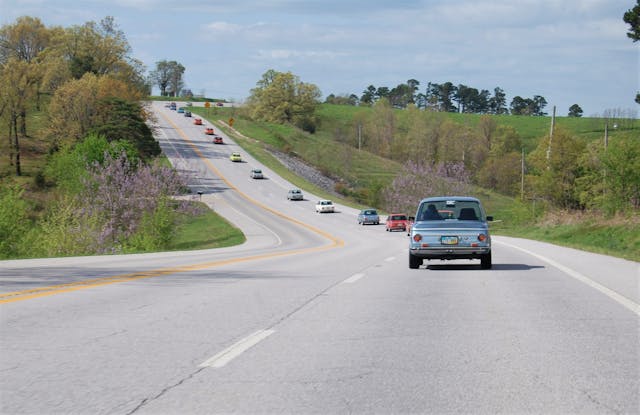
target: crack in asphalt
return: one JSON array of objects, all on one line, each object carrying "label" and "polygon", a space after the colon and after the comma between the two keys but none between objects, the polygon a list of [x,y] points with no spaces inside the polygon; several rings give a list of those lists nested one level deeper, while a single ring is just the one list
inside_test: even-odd
[{"label": "crack in asphalt", "polygon": [[[303,302],[288,313],[285,314],[276,320],[269,328],[272,328],[282,323],[312,303],[319,298],[327,295],[328,291],[342,283],[342,281],[337,281],[319,292],[315,295]],[[156,395],[152,397],[143,399],[138,405],[125,415],[130,415],[136,413],[137,411],[151,402],[161,397],[173,389],[181,385],[185,382],[191,379],[208,367],[201,367],[195,371],[174,384],[166,387]],[[371,373],[368,372],[367,373],[355,375],[355,378],[361,377]]]},{"label": "crack in asphalt", "polygon": [[621,414],[622,412],[621,410],[613,407],[602,402],[596,398],[591,395],[588,390],[580,390],[587,398],[589,400],[597,405],[610,411],[615,414]]},{"label": "crack in asphalt", "polygon": [[180,386],[185,382],[191,379],[205,369],[207,368],[205,367],[198,369],[192,373],[172,385],[170,385],[161,390],[158,394],[152,397],[143,399],[138,405],[129,412],[125,415],[129,415],[133,414],[143,407],[152,402],[158,399],[173,389]]}]

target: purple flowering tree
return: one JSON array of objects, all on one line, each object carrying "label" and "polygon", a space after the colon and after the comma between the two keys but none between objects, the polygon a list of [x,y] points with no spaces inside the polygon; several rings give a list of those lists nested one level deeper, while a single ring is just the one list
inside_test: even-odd
[{"label": "purple flowering tree", "polygon": [[412,215],[417,207],[420,200],[426,197],[448,195],[460,195],[468,193],[470,189],[470,177],[462,162],[438,163],[434,165],[422,162],[408,161],[403,167],[402,171],[384,191],[383,195],[387,209],[393,212],[404,212]]},{"label": "purple flowering tree", "polygon": [[174,201],[172,198],[183,191],[185,183],[173,169],[157,164],[138,164],[132,165],[124,153],[115,159],[106,153],[103,164],[96,163],[92,166],[89,177],[84,181],[84,189],[80,196],[83,207],[81,213],[98,221],[101,225],[99,233],[96,237],[96,252],[118,252],[129,244],[129,240],[142,231],[144,223],[148,224],[151,218],[162,218],[159,222],[165,229],[161,238],[167,239],[167,232],[171,232],[176,218],[172,213],[177,209],[188,210],[186,201]]}]

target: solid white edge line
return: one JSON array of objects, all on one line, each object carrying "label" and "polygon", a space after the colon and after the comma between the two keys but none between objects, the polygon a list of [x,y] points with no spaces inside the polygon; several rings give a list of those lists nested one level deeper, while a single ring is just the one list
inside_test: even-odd
[{"label": "solid white edge line", "polygon": [[551,259],[528,250],[502,241],[494,241],[494,243],[502,244],[521,251],[537,258],[549,264],[577,280],[601,292],[638,315],[640,315],[640,305],[610,289],[592,280],[586,276]]},{"label": "solid white edge line", "polygon": [[395,260],[397,258],[394,256],[390,257],[389,257],[384,260],[386,262],[390,262]]},{"label": "solid white edge line", "polygon": [[275,332],[275,330],[267,329],[269,330],[259,330],[235,343],[199,365],[199,367],[207,367],[220,368],[224,366],[232,360],[260,342]]},{"label": "solid white edge line", "polygon": [[365,274],[361,273],[357,273],[346,279],[341,283],[353,283],[364,277]]}]

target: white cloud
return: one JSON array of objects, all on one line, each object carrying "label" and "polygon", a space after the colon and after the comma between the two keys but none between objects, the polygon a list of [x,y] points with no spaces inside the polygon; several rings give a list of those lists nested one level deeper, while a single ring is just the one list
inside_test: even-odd
[{"label": "white cloud", "polygon": [[210,23],[205,26],[205,30],[213,34],[235,34],[243,30],[243,27],[237,24],[226,22],[218,21]]},{"label": "white cloud", "polygon": [[273,60],[288,59],[300,59],[323,60],[332,60],[341,57],[346,56],[346,54],[341,52],[329,51],[299,50],[277,49],[273,49],[269,50],[258,50],[257,55],[259,59]]}]

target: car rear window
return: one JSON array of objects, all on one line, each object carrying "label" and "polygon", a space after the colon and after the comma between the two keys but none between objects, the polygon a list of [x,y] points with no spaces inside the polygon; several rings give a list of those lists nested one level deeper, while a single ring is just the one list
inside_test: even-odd
[{"label": "car rear window", "polygon": [[416,216],[417,220],[424,221],[465,220],[479,220],[484,221],[485,217],[484,213],[479,203],[475,201],[469,201],[444,200],[440,201],[429,201],[421,203]]}]

